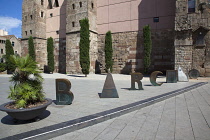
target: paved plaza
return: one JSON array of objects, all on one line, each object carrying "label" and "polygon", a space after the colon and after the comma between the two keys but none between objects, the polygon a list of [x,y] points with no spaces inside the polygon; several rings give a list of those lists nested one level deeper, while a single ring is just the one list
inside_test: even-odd
[{"label": "paved plaza", "polygon": [[[137,90],[133,91],[127,90],[131,87],[130,75],[113,74],[114,81],[120,98],[105,99],[99,98],[98,93],[102,92],[103,87],[106,75],[99,75],[91,74],[84,78],[83,75],[65,75],[55,73],[57,74],[42,74],[45,79],[44,84],[44,89],[47,98],[56,99],[55,82],[55,78],[66,78],[70,80],[72,84],[71,90],[74,95],[74,100],[72,105],[63,106],[54,104],[50,105],[42,116],[40,121],[34,122],[27,122],[19,121],[18,123],[14,123],[12,118],[8,116],[5,112],[0,112],[0,117],[1,121],[0,126],[0,139],[15,139],[16,136],[24,139],[51,139],[55,140],[59,139],[84,140],[137,140],[151,140],[162,139],[166,140],[175,139],[179,140],[183,139],[192,140],[210,140],[210,89],[209,78],[199,78],[199,80],[190,80],[190,82],[166,83],[159,87],[152,86],[147,76],[142,81],[144,90]],[[75,128],[72,131],[71,128],[59,129],[57,127],[76,119],[81,118],[109,110],[112,110],[130,104],[175,91],[178,89],[185,89],[201,82],[209,82],[192,89],[190,89],[174,97],[172,97],[156,103],[154,102],[147,106],[119,115],[119,117],[111,117],[97,124],[89,123],[91,126],[85,125],[83,129]],[[5,103],[9,101],[7,98],[10,85],[8,75],[0,75],[0,92],[1,96],[0,101],[1,104]],[[161,83],[166,81],[165,77],[160,77],[156,80]]]}]

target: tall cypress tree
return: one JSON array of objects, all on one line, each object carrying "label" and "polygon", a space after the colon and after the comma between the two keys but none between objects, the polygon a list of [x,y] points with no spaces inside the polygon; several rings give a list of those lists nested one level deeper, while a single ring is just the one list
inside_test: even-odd
[{"label": "tall cypress tree", "polygon": [[8,72],[9,73],[14,71],[15,70],[15,66],[11,63],[10,58],[11,55],[14,55],[14,51],[11,43],[10,40],[7,39],[6,42],[5,46],[6,52],[5,59],[6,57],[6,68]]},{"label": "tall cypress tree", "polygon": [[54,53],[53,38],[51,37],[47,39],[47,48],[48,56],[47,54],[48,64],[49,72],[53,72],[54,70]]},{"label": "tall cypress tree", "polygon": [[144,26],[143,31],[144,47],[144,72],[147,73],[148,73],[148,70],[151,63],[151,53],[152,45],[151,34],[151,30],[149,25],[145,25],[147,26]]},{"label": "tall cypress tree", "polygon": [[34,44],[32,36],[30,36],[28,42],[29,51],[29,55],[35,62],[36,60],[36,56],[35,51]]},{"label": "tall cypress tree", "polygon": [[105,63],[106,63],[105,67],[106,72],[108,72],[109,68],[112,73],[112,68],[113,62],[112,57],[113,53],[112,44],[112,38],[111,31],[109,31],[106,33],[105,40]]},{"label": "tall cypress tree", "polygon": [[80,50],[80,65],[82,69],[82,73],[85,74],[86,77],[88,73],[89,75],[90,62],[89,51],[90,47],[90,43],[89,36],[90,38],[89,27],[89,21],[86,17],[85,19],[80,20],[80,27],[81,25],[80,32],[80,44],[79,42]]}]

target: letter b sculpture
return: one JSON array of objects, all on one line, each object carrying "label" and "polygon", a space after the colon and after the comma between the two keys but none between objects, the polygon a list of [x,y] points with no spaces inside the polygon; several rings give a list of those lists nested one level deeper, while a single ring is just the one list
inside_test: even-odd
[{"label": "letter b sculpture", "polygon": [[72,104],[72,102],[74,98],[74,96],[72,92],[70,91],[71,87],[71,82],[67,79],[56,79],[56,104],[59,105],[67,105]]}]

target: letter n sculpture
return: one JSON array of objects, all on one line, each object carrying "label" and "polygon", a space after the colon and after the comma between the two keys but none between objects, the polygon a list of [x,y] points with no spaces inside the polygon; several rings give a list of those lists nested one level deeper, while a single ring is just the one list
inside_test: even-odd
[{"label": "letter n sculpture", "polygon": [[[131,86],[130,90],[143,90],[142,85],[141,79],[142,80],[143,79],[143,75],[140,73],[131,73]],[[139,83],[138,84],[138,89],[135,88],[135,82]]]},{"label": "letter n sculpture", "polygon": [[74,96],[72,92],[70,91],[71,87],[71,82],[67,79],[56,79],[56,104],[59,105],[67,105],[72,104],[72,102],[74,98]]}]

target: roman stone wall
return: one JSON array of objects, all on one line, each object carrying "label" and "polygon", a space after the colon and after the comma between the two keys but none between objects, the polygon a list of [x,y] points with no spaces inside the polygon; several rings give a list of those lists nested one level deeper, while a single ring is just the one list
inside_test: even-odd
[{"label": "roman stone wall", "polygon": [[186,0],[177,0],[176,3],[176,8],[175,29],[176,33],[175,38],[175,44],[176,60],[175,67],[177,70],[179,65],[180,66],[184,69],[185,73],[187,73],[192,69],[197,69],[200,73],[201,76],[205,76],[210,75],[209,71],[210,65],[208,62],[210,59],[208,58],[210,43],[209,38],[210,40],[210,32],[209,34],[210,26],[210,5],[207,0],[197,1],[195,1],[195,11],[193,12],[188,11],[188,4]]},{"label": "roman stone wall", "polygon": [[[143,61],[144,56],[143,39],[143,34],[142,30],[137,32],[130,32],[116,33],[112,34],[113,48],[113,62],[114,60],[113,69],[113,73],[119,73],[128,74],[133,70],[134,70],[138,72],[143,72],[144,68]],[[151,31],[152,35],[152,51],[151,58],[152,62],[150,68],[150,72],[154,71],[155,70],[159,70],[165,72],[166,70],[170,70],[174,69],[174,46],[173,42],[174,36],[174,32],[171,30],[153,30]],[[105,41],[105,35],[99,35],[98,38],[98,60],[100,65],[100,69],[103,74],[105,67],[105,55],[104,51]]]}]

